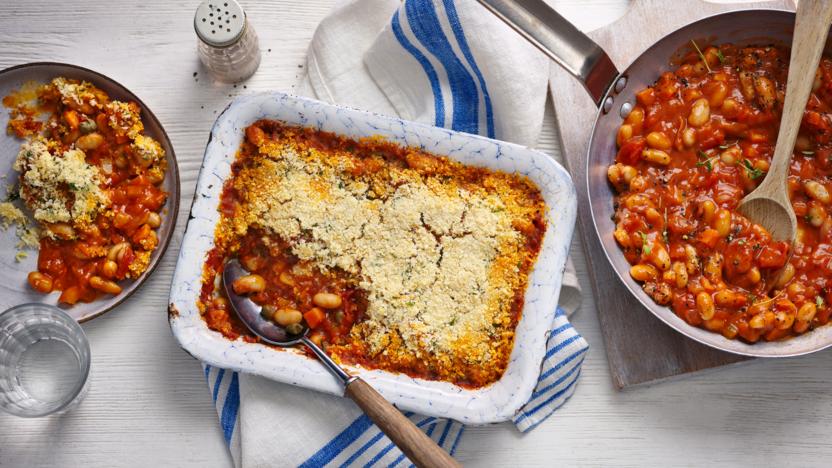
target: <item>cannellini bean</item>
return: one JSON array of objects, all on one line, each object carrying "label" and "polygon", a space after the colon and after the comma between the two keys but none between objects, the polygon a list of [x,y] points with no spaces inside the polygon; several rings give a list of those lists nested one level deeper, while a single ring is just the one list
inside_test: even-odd
[{"label": "cannellini bean", "polygon": [[713,222],[716,213],[717,207],[713,201],[709,200],[704,200],[700,205],[702,212],[703,221],[709,224]]},{"label": "cannellini bean", "polygon": [[722,335],[729,339],[733,339],[737,336],[738,332],[738,328],[735,324],[731,323],[726,327],[722,329]]},{"label": "cannellini bean", "polygon": [[710,118],[710,107],[707,99],[701,98],[695,101],[692,106],[690,112],[688,119],[689,124],[694,127],[699,127],[707,123]]},{"label": "cannellini bean", "polygon": [[820,202],[825,204],[829,204],[832,199],[826,187],[822,184],[816,181],[812,180],[808,180],[803,183],[804,190],[808,196]]},{"label": "cannellini bean", "polygon": [[703,325],[709,330],[714,331],[721,331],[724,326],[724,319],[713,318],[712,319],[703,321]]},{"label": "cannellini bean", "polygon": [[718,290],[714,295],[714,300],[716,304],[722,307],[738,307],[743,305],[746,301],[745,296],[726,289]]},{"label": "cannellini bean", "polygon": [[278,278],[281,283],[288,286],[293,286],[295,285],[295,281],[292,275],[288,272],[284,272],[286,271],[280,273],[279,278]]},{"label": "cannellini bean", "polygon": [[809,207],[807,212],[806,217],[811,225],[815,227],[820,227],[826,219],[827,214],[823,207],[818,205],[813,205]]},{"label": "cannellini bean", "polygon": [[759,269],[755,266],[756,267],[752,267],[746,274],[746,277],[750,284],[756,284],[760,282],[761,278],[761,274]]},{"label": "cannellini bean", "polygon": [[708,100],[709,106],[715,108],[719,108],[723,104],[726,97],[728,93],[728,88],[726,84],[719,81],[715,81],[712,85],[709,90],[708,96]]},{"label": "cannellini bean", "polygon": [[775,327],[780,330],[783,330],[791,328],[795,320],[795,315],[782,311],[778,311],[775,316]]},{"label": "cannellini bean", "polygon": [[607,172],[608,179],[612,185],[618,188],[623,188],[623,181],[622,164],[616,163],[608,167]]},{"label": "cannellini bean", "polygon": [[80,124],[80,120],[79,116],[77,112],[73,110],[65,110],[62,115],[63,119],[72,130],[78,129]]},{"label": "cannellini bean", "polygon": [[122,289],[119,285],[112,281],[106,280],[98,276],[92,276],[89,280],[89,285],[94,289],[107,293],[115,295],[120,293]]},{"label": "cannellini bean", "polygon": [[102,276],[106,278],[112,278],[116,275],[118,267],[116,262],[108,259],[101,263],[99,267],[99,271]]},{"label": "cannellini bean", "polygon": [[687,127],[682,133],[682,141],[685,146],[689,148],[694,146],[696,142],[696,132],[693,128]]},{"label": "cannellini bean", "polygon": [[754,77],[752,73],[747,71],[743,71],[739,73],[739,80],[741,85],[741,89],[743,96],[746,100],[752,100],[756,95],[754,84]]},{"label": "cannellini bean", "polygon": [[721,253],[715,253],[709,257],[703,268],[703,271],[706,278],[712,282],[716,283],[720,283],[722,280],[722,264],[723,258]]},{"label": "cannellini bean", "polygon": [[668,251],[661,245],[657,243],[654,243],[649,254],[650,260],[656,267],[663,271],[668,270],[671,265],[671,260]]},{"label": "cannellini bean", "polygon": [[75,142],[75,146],[80,149],[85,151],[92,150],[97,148],[104,143],[105,139],[100,133],[95,132],[79,137]]},{"label": "cannellini bean", "polygon": [[644,213],[645,219],[653,226],[662,226],[664,219],[662,215],[656,208],[650,207]]},{"label": "cannellini bean", "polygon": [[300,311],[294,309],[288,308],[280,308],[275,311],[272,317],[275,322],[280,325],[285,327],[294,324],[299,324],[302,320],[302,315]]},{"label": "cannellini bean", "polygon": [[621,247],[626,248],[630,246],[630,237],[626,230],[621,228],[617,228],[613,233],[614,237]]},{"label": "cannellini bean", "polygon": [[630,190],[638,192],[642,191],[646,188],[647,184],[647,180],[640,175],[635,175],[632,179],[629,184],[630,184]]},{"label": "cannellini bean", "polygon": [[262,292],[265,288],[265,280],[262,276],[255,274],[250,274],[238,278],[233,282],[232,287],[237,294],[246,294]]},{"label": "cannellini bean", "polygon": [[782,269],[779,276],[774,286],[778,289],[782,289],[794,277],[795,273],[795,267],[791,263],[787,263]]},{"label": "cannellini bean", "polygon": [[715,308],[713,299],[709,293],[703,291],[696,294],[696,300],[697,310],[699,311],[700,315],[703,320],[709,320],[714,317],[715,312]]},{"label": "cannellini bean", "polygon": [[756,329],[761,329],[765,327],[765,317],[763,312],[752,317],[749,321],[749,327]]},{"label": "cannellini bean", "polygon": [[684,248],[686,256],[686,261],[685,263],[688,274],[691,275],[695,273],[699,270],[700,264],[697,253],[694,247],[688,244],[686,244]]},{"label": "cannellini bean", "polygon": [[720,159],[724,164],[731,165],[735,165],[742,157],[742,150],[737,146],[731,146],[720,153]]},{"label": "cannellini bean", "polygon": [[666,150],[671,149],[672,143],[669,137],[663,132],[658,131],[654,131],[649,133],[646,137],[647,144],[650,148],[662,150]]},{"label": "cannellini bean", "polygon": [[754,78],[753,82],[757,97],[757,102],[766,109],[771,109],[777,101],[775,84],[768,78],[759,76]]},{"label": "cannellini bean", "polygon": [[157,228],[161,225],[161,221],[162,221],[161,217],[158,213],[154,212],[149,212],[147,218],[146,223],[152,228]]},{"label": "cannellini bean", "polygon": [[108,252],[107,259],[115,261],[120,261],[124,255],[125,249],[131,245],[127,242],[122,242],[111,246]]},{"label": "cannellini bean", "polygon": [[713,224],[713,228],[719,233],[720,237],[727,237],[730,233],[731,224],[731,220],[732,216],[730,211],[725,209],[720,209],[716,212]]},{"label": "cannellini bean", "polygon": [[666,152],[661,150],[655,149],[645,149],[642,153],[642,157],[647,161],[662,165],[667,165],[671,162],[670,155]]},{"label": "cannellini bean", "polygon": [[45,274],[41,273],[37,271],[33,271],[28,274],[28,282],[32,288],[39,292],[46,294],[51,292],[53,289],[53,281],[51,277]]},{"label": "cannellini bean", "polygon": [[619,127],[616,140],[619,147],[623,145],[628,139],[632,137],[633,133],[633,129],[632,125],[625,123]]},{"label": "cannellini bean", "polygon": [[340,307],[342,303],[342,299],[339,295],[330,293],[318,293],[313,296],[313,303],[318,306],[327,309],[334,309]]},{"label": "cannellini bean", "polygon": [[644,111],[642,107],[637,106],[633,108],[625,119],[625,123],[629,124],[633,126],[639,126],[643,123],[644,117]]},{"label": "cannellini bean", "polygon": [[631,276],[637,281],[643,282],[651,280],[657,277],[658,271],[651,265],[641,264],[631,266],[630,271]]}]

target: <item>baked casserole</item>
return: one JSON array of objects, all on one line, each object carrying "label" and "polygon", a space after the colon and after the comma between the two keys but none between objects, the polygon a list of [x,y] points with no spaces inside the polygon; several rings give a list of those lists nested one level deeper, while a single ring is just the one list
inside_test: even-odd
[{"label": "baked casserole", "polygon": [[334,360],[477,388],[497,381],[505,371],[514,342],[514,330],[521,316],[526,287],[546,229],[544,215],[546,208],[538,188],[523,176],[467,166],[413,147],[403,147],[378,138],[354,140],[309,128],[290,126],[277,121],[262,120],[250,125],[223,190],[214,247],[208,254],[199,306],[207,325],[231,339],[256,340],[234,314],[217,286],[224,260],[236,256],[258,281],[252,281],[248,291],[268,316],[284,326],[303,320],[311,330],[310,338],[325,347]]}]

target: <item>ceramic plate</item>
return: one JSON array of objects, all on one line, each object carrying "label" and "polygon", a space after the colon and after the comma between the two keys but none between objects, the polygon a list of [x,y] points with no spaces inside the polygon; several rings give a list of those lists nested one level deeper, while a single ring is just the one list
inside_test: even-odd
[{"label": "ceramic plate", "polygon": [[[138,279],[121,282],[123,292],[116,296],[104,296],[90,303],[79,303],[72,306],[60,306],[69,314],[81,322],[94,318],[114,308],[132,294],[143,283],[156,267],[170,242],[176,222],[179,200],[179,176],[174,151],[167,135],[158,120],[144,103],[130,91],[115,81],[94,71],[73,65],[56,63],[31,63],[0,70],[0,97],[7,95],[27,82],[45,83],[58,76],[88,81],[106,92],[112,99],[136,101],[142,108],[141,118],[147,135],[159,141],[167,154],[168,168],[162,188],[170,194],[163,210],[163,220],[158,232],[160,242],[153,254],[147,271]],[[15,259],[17,239],[14,226],[4,231],[0,229],[0,310],[24,303],[39,302],[57,305],[58,291],[48,295],[37,293],[28,286],[26,275],[37,268],[37,250],[27,250],[28,257],[19,262]],[[2,107],[0,111],[0,172],[4,177],[0,180],[3,186],[14,183],[19,174],[11,168],[23,141],[5,131],[9,118],[8,108]],[[5,190],[0,190],[0,196],[5,196]],[[21,202],[17,201],[18,206],[23,207]]]},{"label": "ceramic plate", "polygon": [[170,301],[170,323],[174,334],[182,347],[195,357],[211,365],[259,375],[278,381],[339,395],[344,394],[341,385],[320,363],[307,357],[298,350],[283,350],[239,340],[231,341],[206,326],[196,305],[201,286],[204,258],[213,245],[215,227],[219,218],[217,207],[222,188],[243,138],[244,129],[256,120],[269,118],[356,138],[378,135],[397,143],[421,148],[466,164],[525,174],[541,189],[548,208],[547,217],[548,225],[541,251],[531,276],[521,320],[517,326],[515,344],[507,370],[499,381],[480,389],[466,389],[446,382],[430,381],[384,371],[347,366],[347,370],[364,378],[397,407],[427,415],[452,418],[472,425],[508,420],[528,400],[536,383],[545,351],[547,330],[552,325],[576,214],[576,200],[574,186],[565,170],[545,154],[512,144],[368,113],[277,93],[247,95],[234,100],[214,124],[200,173],[189,220],[174,277]]}]

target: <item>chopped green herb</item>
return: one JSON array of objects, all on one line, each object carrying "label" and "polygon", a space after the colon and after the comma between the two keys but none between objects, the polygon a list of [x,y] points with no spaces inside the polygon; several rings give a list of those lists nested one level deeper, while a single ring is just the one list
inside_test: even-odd
[{"label": "chopped green herb", "polygon": [[724,64],[726,61],[726,59],[721,50],[717,49],[717,56],[720,61],[721,64]]},{"label": "chopped green herb", "polygon": [[641,236],[643,245],[642,246],[642,252],[645,254],[649,255],[651,252],[651,247],[648,242],[647,234],[643,232],[639,231],[639,235]]},{"label": "chopped green herb", "polygon": [[816,300],[815,301],[818,308],[820,308],[824,306],[824,299],[820,296],[816,296]]},{"label": "chopped green herb", "polygon": [[705,167],[710,173],[713,169],[712,162],[716,157],[709,158],[707,154],[700,150],[698,153],[698,157],[701,159],[696,164],[697,167]]},{"label": "chopped green herb", "polygon": [[696,44],[694,40],[690,40],[693,46],[702,60],[705,66],[709,73],[711,73],[712,72],[704,55],[701,51],[697,44]]},{"label": "chopped green herb", "polygon": [[763,171],[758,168],[755,168],[752,164],[750,160],[744,158],[743,163],[743,167],[746,171],[750,179],[754,180],[764,175]]}]

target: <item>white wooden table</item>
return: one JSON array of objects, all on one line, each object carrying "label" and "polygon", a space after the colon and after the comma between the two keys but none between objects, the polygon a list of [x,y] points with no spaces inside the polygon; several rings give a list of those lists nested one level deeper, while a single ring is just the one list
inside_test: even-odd
[{"label": "white wooden table", "polygon": [[[318,21],[329,11],[333,0],[242,0],[262,41],[263,61],[257,74],[243,86],[212,84],[197,62],[192,17],[197,0],[104,0],[77,2],[50,0],[1,0],[0,5],[0,68],[32,61],[63,61],[87,66],[115,78],[140,96],[165,125],[176,150],[182,175],[182,206],[178,229],[164,262],[144,287],[122,307],[85,325],[93,350],[92,390],[80,408],[61,417],[24,420],[0,414],[0,467],[59,466],[108,467],[127,466],[228,467],[230,462],[200,365],[179,349],[168,329],[165,311],[168,289],[209,127],[231,96],[255,90],[290,90],[304,72],[306,46]],[[521,435],[509,425],[468,428],[457,451],[458,460],[471,466],[578,465],[644,466],[649,465],[828,465],[832,452],[828,429],[832,406],[832,353],[826,352],[804,358],[752,363],[620,393],[612,388],[592,296],[585,290],[583,306],[573,321],[592,345],[576,396],[557,414],[528,435]],[[623,13],[627,0],[553,0],[561,12],[587,30],[605,24]],[[552,116],[549,112],[539,148],[558,155]],[[581,278],[587,278],[579,245],[572,250]]]}]

